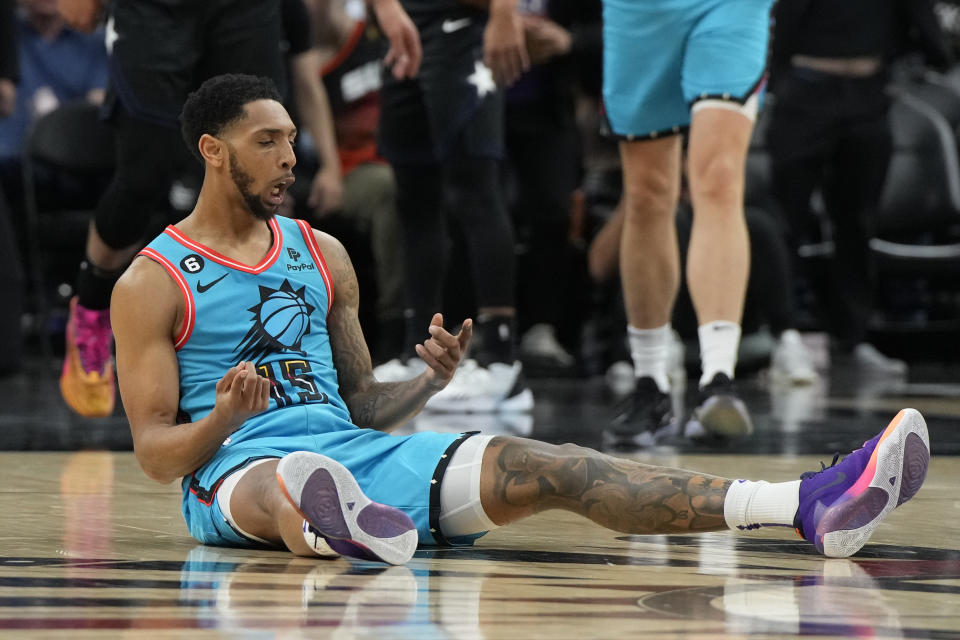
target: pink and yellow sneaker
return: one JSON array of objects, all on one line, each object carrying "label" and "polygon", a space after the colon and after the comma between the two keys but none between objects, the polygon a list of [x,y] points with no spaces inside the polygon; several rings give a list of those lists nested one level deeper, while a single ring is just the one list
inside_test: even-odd
[{"label": "pink and yellow sneaker", "polygon": [[926,476],[930,458],[929,437],[925,421],[918,411],[908,408],[902,410],[881,433],[847,456],[841,461],[819,471],[802,474],[799,495],[799,507],[794,522],[797,532],[828,557],[845,557],[854,554],[865,544],[884,517],[896,507],[913,497],[920,488]]},{"label": "pink and yellow sneaker", "polygon": [[86,417],[106,417],[114,411],[116,393],[111,352],[113,338],[108,310],[96,311],[82,307],[75,296],[70,303],[70,311],[66,329],[66,354],[60,378],[61,393],[68,406],[79,415]]}]

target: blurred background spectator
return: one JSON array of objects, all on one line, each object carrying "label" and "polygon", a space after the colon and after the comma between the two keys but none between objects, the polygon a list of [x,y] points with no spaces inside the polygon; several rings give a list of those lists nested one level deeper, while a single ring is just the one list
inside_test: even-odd
[{"label": "blurred background spectator", "polygon": [[574,373],[576,344],[583,317],[573,310],[585,308],[577,293],[586,290],[582,255],[570,241],[574,197],[583,177],[583,150],[576,118],[577,96],[581,93],[580,80],[602,53],[601,1],[597,0],[522,0],[517,7],[522,16],[531,66],[506,93],[506,135],[508,200],[515,227],[518,256],[517,277],[520,356],[530,371],[545,374],[567,374]]},{"label": "blurred background spectator", "polygon": [[[20,155],[31,124],[39,117],[54,110],[63,103],[73,100],[87,100],[98,105],[103,101],[108,75],[108,65],[103,30],[83,34],[67,25],[59,11],[56,0],[21,0],[21,10],[15,19],[17,51],[19,55],[20,77],[15,106],[9,117],[0,121],[0,179],[15,211],[23,210],[18,204],[21,194],[22,184]],[[78,195],[70,192],[83,186],[56,184],[57,176],[46,176],[52,193],[57,193],[65,198]]]},{"label": "blurred background spectator", "polygon": [[299,129],[298,138],[304,138],[297,148],[310,148],[314,162],[308,163],[307,170],[298,172],[303,181],[293,197],[305,200],[306,209],[303,213],[320,215],[339,208],[342,200],[343,184],[330,104],[324,85],[321,80],[322,52],[314,46],[316,39],[312,26],[314,19],[304,0],[281,0],[281,13],[283,32],[281,44],[289,87],[284,97],[287,109]]},{"label": "blurred background spectator", "polygon": [[[373,270],[355,262],[358,272],[372,271],[372,284],[376,292],[373,318],[369,319],[365,328],[374,361],[378,365],[404,356],[404,272],[402,234],[396,210],[397,189],[393,170],[379,154],[376,142],[384,57],[388,45],[375,21],[370,19],[362,2],[343,0],[319,0],[318,5],[318,49],[322,65],[321,74],[332,109],[339,171],[343,174],[343,196],[341,206],[325,219],[315,219],[315,224],[349,241],[351,231],[360,234],[364,245],[350,255],[372,255]],[[338,233],[338,220],[329,218],[340,218],[350,228],[347,233]]]},{"label": "blurred background spectator", "polygon": [[928,0],[865,0],[837,3],[826,0],[783,0],[776,5],[771,89],[775,96],[767,139],[772,163],[773,190],[786,216],[793,255],[801,244],[821,240],[810,200],[817,190],[830,226],[833,249],[826,277],[814,283],[831,337],[832,357],[851,361],[863,370],[905,375],[907,363],[884,355],[867,341],[869,325],[874,308],[875,264],[869,243],[877,230],[878,206],[886,179],[892,146],[889,113],[891,99],[887,89],[891,63],[908,48],[923,51],[929,64],[945,69],[951,57]]},{"label": "blurred background spectator", "polygon": [[[0,329],[4,346],[0,351],[0,370],[15,368],[18,363],[22,340],[21,314],[23,310],[23,266],[17,246],[25,246],[25,230],[21,155],[31,127],[37,119],[70,101],[85,100],[95,104],[102,102],[108,74],[103,30],[84,34],[69,27],[59,12],[56,0],[21,0],[16,16],[6,11],[12,7],[12,2],[3,2],[4,14],[0,19],[0,46],[5,49],[0,55],[0,111],[8,116],[0,120],[0,210],[3,262],[0,286],[4,307]],[[78,180],[50,168],[38,167],[43,170],[35,175],[36,183],[46,205],[57,206],[95,199],[100,185]],[[10,104],[11,93],[10,62],[19,58],[19,78],[14,101]]]},{"label": "blurred background spectator", "polygon": [[[513,228],[506,205],[501,170],[504,148],[504,100],[502,88],[513,82],[527,66],[522,24],[510,2],[493,0],[488,11],[474,7],[485,3],[448,0],[401,0],[420,32],[425,57],[418,77],[400,81],[387,77],[381,92],[380,150],[393,166],[398,188],[397,209],[401,222],[406,278],[406,333],[404,351],[409,361],[375,373],[380,380],[412,377],[422,370],[423,362],[415,356],[413,346],[426,338],[425,330],[437,309],[447,309],[443,290],[447,273],[456,274],[455,285],[461,289],[472,284],[474,303],[466,313],[476,321],[470,366],[462,368],[447,387],[427,401],[427,408],[454,412],[503,410],[524,411],[533,408],[533,394],[526,385],[517,352],[516,277]],[[451,269],[451,255],[466,255],[470,270]],[[460,232],[463,241],[458,249],[450,253],[451,236]],[[450,313],[450,321],[459,322],[464,314]]]}]

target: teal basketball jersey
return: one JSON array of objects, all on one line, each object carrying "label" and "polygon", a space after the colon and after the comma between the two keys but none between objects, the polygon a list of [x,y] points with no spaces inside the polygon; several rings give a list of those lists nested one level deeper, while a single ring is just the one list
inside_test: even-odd
[{"label": "teal basketball jersey", "polygon": [[[398,438],[382,431],[356,427],[340,394],[326,320],[334,295],[331,276],[309,224],[277,216],[269,222],[274,239],[266,256],[256,265],[244,265],[201,245],[171,225],[138,255],[158,262],[178,285],[183,296],[185,316],[174,342],[180,369],[180,421],[197,421],[214,409],[217,382],[239,361],[251,361],[259,374],[272,382],[270,407],[264,412],[252,417],[224,441],[212,458],[182,480],[182,511],[192,537],[206,544],[252,546],[259,545],[231,528],[220,510],[215,496],[224,479],[257,458],[280,457],[294,451],[316,451],[345,464],[370,499],[399,508],[415,521],[421,542],[443,542],[439,528],[439,488],[445,464],[463,438],[460,434],[424,432]],[[470,542],[477,536],[467,536],[462,542]]]},{"label": "teal basketball jersey", "polygon": [[[162,265],[179,287],[184,298],[185,318],[175,341],[180,374],[180,419],[186,422],[200,420],[214,408],[217,383],[231,367],[242,361],[252,362],[258,374],[271,380],[271,398],[268,413],[291,407],[311,405],[311,416],[320,432],[351,427],[349,411],[339,394],[326,320],[334,294],[331,276],[310,226],[304,221],[275,216],[269,223],[274,239],[265,257],[256,265],[241,264],[193,240],[171,225],[138,254]],[[256,432],[260,421],[248,421],[224,443],[235,444],[267,435]],[[291,433],[277,433],[277,421],[273,421],[269,436],[304,435],[302,420],[290,421]]]}]

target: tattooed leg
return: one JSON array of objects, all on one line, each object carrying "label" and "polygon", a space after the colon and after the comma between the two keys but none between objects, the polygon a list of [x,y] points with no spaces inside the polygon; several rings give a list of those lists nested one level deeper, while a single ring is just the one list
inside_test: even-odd
[{"label": "tattooed leg", "polygon": [[485,451],[481,476],[481,503],[488,516],[497,524],[503,524],[549,509],[562,509],[579,514],[603,526],[620,532],[638,534],[685,533],[726,529],[722,504],[731,480],[684,470],[652,466],[603,454],[594,450],[570,444],[552,445],[532,440],[498,436],[492,440]]}]

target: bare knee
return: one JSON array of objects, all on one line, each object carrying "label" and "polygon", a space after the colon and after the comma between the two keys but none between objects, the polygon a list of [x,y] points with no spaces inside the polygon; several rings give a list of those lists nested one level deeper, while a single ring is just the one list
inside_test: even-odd
[{"label": "bare knee", "polygon": [[625,176],[624,193],[624,201],[625,223],[630,224],[642,224],[661,220],[667,218],[672,219],[679,194],[679,179],[677,175],[671,175],[663,171],[652,170],[636,176]]},{"label": "bare knee", "polygon": [[721,152],[699,160],[690,164],[690,182],[691,196],[695,204],[700,203],[714,203],[722,205],[741,205],[743,196],[744,169],[743,160],[738,154]]}]

